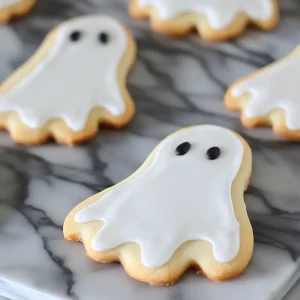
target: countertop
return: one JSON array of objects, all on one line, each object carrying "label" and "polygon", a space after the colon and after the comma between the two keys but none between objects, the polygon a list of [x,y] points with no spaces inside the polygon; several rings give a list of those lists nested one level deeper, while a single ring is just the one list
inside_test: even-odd
[{"label": "countertop", "polygon": [[[229,84],[238,78],[287,54],[300,42],[300,4],[298,0],[281,1],[281,23],[274,32],[263,33],[251,28],[241,37],[231,42],[217,43],[204,43],[195,35],[178,40],[150,32],[147,21],[136,21],[128,17],[125,0],[91,0],[85,1],[63,0],[38,0],[38,4],[28,16],[0,26],[0,82],[33,54],[49,30],[61,22],[74,16],[93,13],[107,14],[116,17],[130,28],[138,42],[138,59],[129,77],[129,89],[136,104],[137,112],[132,124],[121,130],[101,129],[97,137],[88,143],[72,148],[50,143],[46,145],[31,147],[14,144],[6,132],[0,133],[0,294],[15,299],[72,299],[76,300],[113,299],[173,299],[221,299],[225,300],[246,299],[266,300],[282,298],[278,294],[284,285],[292,284],[299,276],[300,234],[300,187],[299,183],[300,165],[299,143],[288,142],[274,136],[271,129],[244,129],[240,123],[239,114],[226,111],[223,102],[223,96]],[[224,126],[236,130],[248,141],[253,151],[253,172],[248,190],[245,197],[255,236],[255,249],[253,259],[247,271],[238,279],[224,283],[214,283],[191,272],[182,278],[178,284],[168,288],[154,288],[128,278],[119,264],[108,265],[98,264],[86,258],[82,244],[64,241],[62,234],[62,227],[65,216],[77,203],[128,176],[141,164],[158,142],[172,132],[184,126],[208,123]],[[290,300],[299,299],[300,285],[284,299]]]}]

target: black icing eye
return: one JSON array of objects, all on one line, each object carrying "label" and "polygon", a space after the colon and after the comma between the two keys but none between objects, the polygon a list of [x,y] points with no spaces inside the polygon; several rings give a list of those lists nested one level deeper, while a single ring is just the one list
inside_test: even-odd
[{"label": "black icing eye", "polygon": [[109,35],[107,33],[103,32],[101,32],[98,37],[100,42],[103,44],[104,44],[108,43],[109,39]]},{"label": "black icing eye", "polygon": [[185,155],[190,149],[191,148],[191,144],[189,142],[185,142],[177,146],[176,150],[176,154],[179,156]]},{"label": "black icing eye", "polygon": [[70,35],[70,40],[74,42],[78,41],[78,39],[79,41],[82,35],[80,31],[73,31]]},{"label": "black icing eye", "polygon": [[213,148],[209,148],[207,151],[206,155],[209,160],[213,160],[217,159],[220,156],[221,152],[221,151],[219,147],[211,147]]}]

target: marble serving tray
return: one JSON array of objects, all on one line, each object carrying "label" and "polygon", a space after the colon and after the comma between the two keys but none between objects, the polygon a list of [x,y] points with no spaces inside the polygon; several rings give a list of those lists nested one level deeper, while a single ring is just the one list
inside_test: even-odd
[{"label": "marble serving tray", "polygon": [[[85,1],[63,0],[39,0],[37,6],[30,15],[6,26],[0,26],[0,82],[33,53],[49,30],[58,23],[72,16],[91,13],[109,14],[118,18],[131,28],[138,42],[138,60],[129,79],[129,88],[137,107],[137,115],[131,124],[124,130],[102,130],[96,139],[84,145],[72,148],[50,144],[37,147],[27,147],[13,144],[6,132],[0,134],[0,294],[14,300],[26,299],[35,300],[100,300],[138,299],[149,300],[185,299],[222,300],[280,300],[300,275],[300,268],[297,262],[300,254],[299,226],[300,222],[300,144],[281,140],[273,135],[270,129],[247,130],[240,125],[239,114],[228,113],[223,106],[223,96],[229,84],[239,77],[267,64],[291,51],[300,40],[300,2],[296,0],[281,1],[282,21],[278,29],[268,34],[250,30],[236,41],[219,44],[202,43],[196,36],[185,39],[172,39],[149,31],[147,22],[134,21],[127,16],[126,1],[116,0],[91,0]],[[254,166],[252,178],[245,197],[255,235],[255,250],[251,264],[244,274],[237,279],[222,283],[214,283],[190,270],[176,285],[169,287],[152,287],[129,278],[119,264],[98,264],[87,258],[82,244],[64,241],[62,233],[62,225],[65,217],[72,207],[91,195],[121,180],[133,172],[144,160],[156,144],[167,135],[181,127],[202,123],[209,123],[229,127],[241,133],[253,148]]]}]

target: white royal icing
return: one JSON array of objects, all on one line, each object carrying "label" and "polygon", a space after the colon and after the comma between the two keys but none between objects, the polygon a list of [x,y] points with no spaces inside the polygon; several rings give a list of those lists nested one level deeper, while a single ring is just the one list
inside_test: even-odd
[{"label": "white royal icing", "polygon": [[220,0],[138,0],[139,5],[142,7],[146,7],[153,6],[157,8],[162,19],[169,19],[177,16],[183,13],[194,12],[203,13],[208,19],[211,26],[215,29],[221,29],[229,25],[239,13],[246,13],[251,19],[267,21],[272,17],[273,11],[272,0]]},{"label": "white royal icing", "polygon": [[296,130],[300,129],[300,120],[299,116],[300,112],[300,85],[298,80],[300,73],[300,56],[298,55],[292,58],[283,60],[274,64],[274,65],[236,86],[232,91],[232,95],[235,97],[239,97],[249,93],[251,94],[251,101],[245,106],[245,115],[250,118],[262,117],[269,113],[275,109],[283,109],[286,114],[286,126],[291,130]]},{"label": "white royal icing", "polygon": [[[69,21],[58,27],[54,44],[47,57],[42,61],[25,77],[5,93],[0,95],[0,111],[16,111],[23,122],[30,127],[35,128],[41,127],[48,121],[54,118],[62,118],[71,129],[78,131],[84,128],[91,110],[95,107],[103,107],[114,115],[122,115],[126,109],[124,100],[121,95],[117,77],[118,66],[128,44],[126,32],[121,24],[111,18],[103,16],[88,16]],[[82,38],[75,43],[70,40],[70,34],[77,30],[82,33]],[[109,41],[106,45],[99,42],[98,35],[102,32],[109,34]]]},{"label": "white royal icing", "polygon": [[22,1],[23,0],[0,0],[0,9],[3,8],[5,8],[16,4]]},{"label": "white royal icing", "polygon": [[[140,244],[142,262],[148,267],[154,268],[164,265],[180,245],[189,240],[205,240],[212,243],[214,256],[219,262],[226,262],[232,260],[237,254],[239,250],[239,224],[235,217],[231,195],[231,186],[240,168],[243,158],[244,150],[242,142],[230,131],[220,127],[208,125],[203,125],[190,128],[168,137],[159,145],[153,161],[149,167],[138,176],[126,184],[114,187],[106,194],[97,201],[79,211],[75,216],[75,222],[82,223],[97,220],[103,220],[104,224],[92,239],[92,248],[96,251],[109,250],[124,243],[133,242]],[[205,157],[208,149],[215,146],[221,148],[221,154],[217,160],[210,160]],[[189,142],[191,146],[190,151],[182,156],[176,155],[175,150],[182,142]]]}]

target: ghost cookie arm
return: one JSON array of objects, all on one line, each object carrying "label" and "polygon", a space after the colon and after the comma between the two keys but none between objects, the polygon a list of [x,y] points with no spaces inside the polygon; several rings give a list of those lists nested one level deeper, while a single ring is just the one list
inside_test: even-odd
[{"label": "ghost cookie arm", "polygon": [[[233,83],[226,92],[224,99],[225,106],[228,110],[241,112],[241,121],[244,126],[249,128],[265,126],[272,127],[275,134],[290,140],[294,140],[298,141],[300,138],[300,130],[288,128],[287,123],[287,114],[283,106],[276,104],[276,100],[273,96],[266,91],[263,95],[256,91],[256,100],[253,94],[249,89],[250,84],[252,88],[258,88],[258,84],[260,84],[260,88],[267,85],[265,82],[262,86],[261,82],[266,75],[275,72],[272,77],[269,75],[269,82],[283,71],[277,67],[292,65],[292,60],[299,59],[300,51],[300,45],[295,50],[285,57],[267,66],[262,68],[257,71],[242,78]],[[293,121],[296,117],[296,110],[289,109],[289,119]],[[283,102],[285,97],[289,97],[288,91],[284,91],[286,94],[277,99],[281,99]],[[251,115],[247,114],[247,111],[255,109],[256,115]],[[274,102],[274,107],[270,107],[270,102]]]},{"label": "ghost cookie arm", "polygon": [[[67,216],[65,220],[63,228],[64,236],[67,240],[81,241],[85,242],[84,235],[86,231],[84,226],[83,228],[84,223],[76,223],[75,218],[76,213],[95,202],[99,200],[106,194],[115,189],[128,184],[134,179],[143,173],[148,166],[152,163],[156,150],[154,150],[147,159],[133,174],[117,184],[98,193],[92,196],[80,203],[75,207],[71,211]],[[97,233],[93,229],[94,234]]]},{"label": "ghost cookie arm", "polygon": [[82,223],[76,223],[75,218],[76,214],[83,209],[99,200],[108,190],[104,192],[98,193],[87,199],[75,207],[68,215],[65,220],[63,228],[64,238],[71,241],[81,241],[84,245],[87,255],[93,260],[106,263],[107,262],[112,262],[117,260],[118,254],[114,253],[117,251],[95,251],[92,246],[92,241],[95,235],[103,225],[103,221],[93,221]]},{"label": "ghost cookie arm", "polygon": [[269,118],[253,117],[249,118],[246,114],[246,110],[247,106],[251,103],[252,99],[252,97],[250,93],[249,92],[245,93],[242,97],[237,97],[233,95],[233,90],[238,86],[248,79],[252,78],[252,76],[249,76],[239,80],[231,86],[228,90],[225,95],[225,106],[228,110],[233,111],[241,111],[241,121],[244,126],[248,128],[263,126],[271,126],[272,124],[271,119]]},{"label": "ghost cookie arm", "polygon": [[[65,239],[75,241],[80,241],[84,238],[83,237],[81,232],[86,232],[86,230],[84,230],[85,225],[83,224],[77,223],[75,220],[75,216],[77,212],[90,205],[101,198],[101,193],[97,193],[79,204],[69,213],[64,222],[63,231]],[[98,224],[98,226],[97,231],[101,226],[101,224]],[[96,220],[95,223],[99,223]],[[86,240],[86,236],[84,240]],[[88,236],[88,234],[85,235]]]}]

